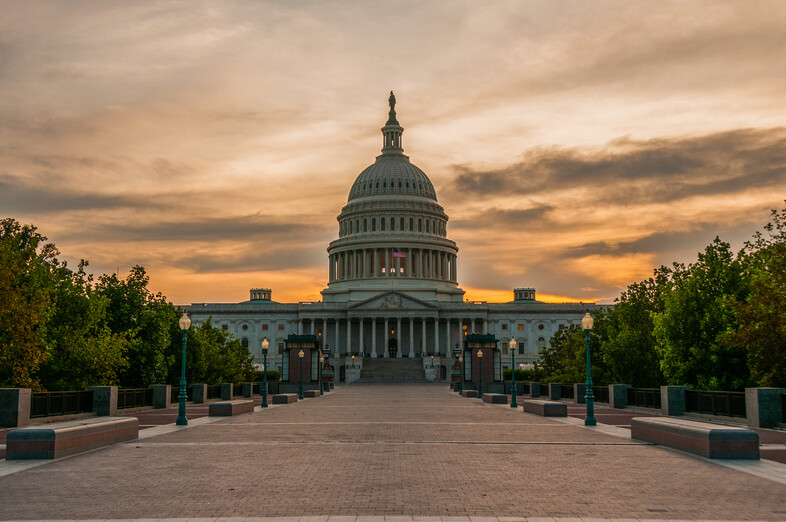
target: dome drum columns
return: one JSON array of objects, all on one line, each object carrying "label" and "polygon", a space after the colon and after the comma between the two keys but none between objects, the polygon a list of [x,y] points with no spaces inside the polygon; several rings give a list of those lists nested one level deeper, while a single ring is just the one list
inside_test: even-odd
[{"label": "dome drum columns", "polygon": [[330,254],[329,277],[329,283],[350,280],[403,277],[404,278],[438,280],[457,284],[456,269],[456,253],[436,249],[406,248],[399,250],[389,247],[381,247],[347,250]]}]

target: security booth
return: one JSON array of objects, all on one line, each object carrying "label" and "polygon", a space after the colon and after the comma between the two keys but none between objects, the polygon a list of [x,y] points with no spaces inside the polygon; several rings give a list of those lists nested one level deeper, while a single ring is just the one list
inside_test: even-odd
[{"label": "security booth", "polygon": [[[478,384],[482,381],[484,392],[490,383],[502,383],[501,356],[500,351],[497,347],[498,340],[492,335],[469,334],[465,337],[463,354],[464,360],[464,389],[478,388]],[[467,383],[471,383],[471,387],[467,388]],[[482,369],[482,379],[479,377]]]},{"label": "security booth", "polygon": [[299,384],[301,377],[301,366],[302,368],[302,381],[306,389],[318,389],[320,366],[319,359],[322,354],[318,337],[314,335],[298,335],[290,334],[285,341],[285,349],[282,355],[282,381],[292,384]]}]

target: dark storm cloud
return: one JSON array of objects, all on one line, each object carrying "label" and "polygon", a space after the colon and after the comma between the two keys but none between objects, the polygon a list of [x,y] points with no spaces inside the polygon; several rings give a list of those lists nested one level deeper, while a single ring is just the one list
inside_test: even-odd
[{"label": "dark storm cloud", "polygon": [[587,186],[591,196],[590,203],[616,203],[624,205],[671,202],[694,196],[714,196],[737,193],[750,188],[780,188],[786,180],[786,128],[769,129],[743,129],[718,133],[700,137],[666,138],[641,141],[624,138],[611,142],[601,149],[588,150],[569,148],[538,148],[527,151],[522,161],[501,169],[490,171],[478,171],[466,166],[456,166],[457,175],[447,189],[450,198],[459,201],[469,197],[494,197],[513,193],[539,196]]},{"label": "dark storm cloud", "polygon": [[540,205],[532,208],[524,209],[506,209],[492,208],[464,219],[451,220],[451,227],[455,229],[489,229],[490,227],[499,226],[522,227],[537,224],[541,227],[548,219],[548,214],[555,208],[549,205]]},{"label": "dark storm cloud", "polygon": [[56,185],[31,185],[19,178],[5,174],[0,174],[0,210],[4,215],[38,213],[44,214],[71,211],[97,210],[134,207],[140,209],[148,208],[152,205],[148,198],[99,194],[86,190],[77,190],[60,187]]},{"label": "dark storm cloud", "polygon": [[267,248],[263,245],[251,251],[246,251],[232,255],[226,255],[195,253],[180,256],[167,260],[172,266],[186,267],[197,273],[251,272],[262,270],[282,270],[321,267],[325,265],[325,247],[315,247],[311,246],[295,247],[290,246]]}]

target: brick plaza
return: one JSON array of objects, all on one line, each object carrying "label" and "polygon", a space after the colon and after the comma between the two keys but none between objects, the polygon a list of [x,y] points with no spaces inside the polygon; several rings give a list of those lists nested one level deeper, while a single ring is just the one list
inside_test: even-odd
[{"label": "brick plaza", "polygon": [[0,461],[0,519],[203,519],[259,517],[293,517],[286,520],[440,520],[609,519],[726,520],[786,520],[786,465],[768,461],[724,464],[632,440],[623,429],[606,426],[586,428],[576,419],[546,419],[517,410],[457,396],[444,385],[343,385],[325,396],[222,419],[201,417],[182,429],[169,425],[140,430],[141,439],[50,462]]}]

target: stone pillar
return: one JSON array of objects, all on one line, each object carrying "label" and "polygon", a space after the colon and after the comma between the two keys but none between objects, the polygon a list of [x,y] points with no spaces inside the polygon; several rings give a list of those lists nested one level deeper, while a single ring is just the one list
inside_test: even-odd
[{"label": "stone pillar", "polygon": [[334,332],[334,347],[335,359],[339,359],[340,355],[339,342],[339,334],[340,322],[337,317],[335,321]]},{"label": "stone pillar", "polygon": [[613,384],[609,386],[609,408],[622,409],[627,408],[627,390],[632,386],[624,384]]},{"label": "stone pillar", "polygon": [[250,398],[252,395],[253,387],[253,383],[249,382],[242,382],[241,385],[242,396],[245,398]]},{"label": "stone pillar", "polygon": [[158,409],[164,409],[171,406],[171,393],[172,385],[151,385],[153,397],[153,408]]},{"label": "stone pillar", "polygon": [[415,356],[414,351],[414,317],[410,316],[408,319],[409,327],[409,349],[408,356],[411,358]]},{"label": "stone pillar", "polygon": [[749,426],[760,428],[769,428],[776,427],[778,423],[782,422],[784,418],[782,395],[786,395],[786,388],[745,388],[746,402],[747,422]]},{"label": "stone pillar", "polygon": [[359,319],[359,352],[363,354],[364,358],[366,355],[365,356],[364,335],[364,318],[362,317],[360,318]]},{"label": "stone pillar", "polygon": [[194,404],[201,404],[205,402],[207,394],[207,384],[193,384],[189,386],[192,390],[192,400]]},{"label": "stone pillar", "polygon": [[435,319],[434,341],[434,353],[437,353],[439,348],[439,319],[437,316]]},{"label": "stone pillar", "polygon": [[549,394],[550,400],[556,401],[561,399],[561,393],[562,383],[551,383],[548,385],[549,389]]},{"label": "stone pillar", "polygon": [[225,401],[233,399],[233,393],[234,389],[233,383],[220,383],[221,399]]},{"label": "stone pillar", "polygon": [[420,356],[422,357],[423,353],[425,353],[426,349],[427,331],[426,333],[427,327],[427,322],[426,318],[421,318],[420,323],[421,321],[421,352]]},{"label": "stone pillar", "polygon": [[660,386],[661,400],[661,410],[664,415],[671,416],[680,416],[684,414],[686,410],[686,404],[685,393],[689,388],[686,386]]},{"label": "stone pillar", "polygon": [[372,327],[372,344],[371,357],[376,359],[377,355],[376,330],[376,319],[375,317],[371,319]]},{"label": "stone pillar", "polygon": [[118,386],[96,386],[88,388],[93,392],[93,412],[100,416],[117,416],[117,410]]},{"label": "stone pillar", "polygon": [[389,322],[389,318],[385,317],[384,322],[383,345],[382,358],[389,357],[388,348],[388,336]]},{"label": "stone pillar", "polygon": [[576,383],[573,385],[574,389],[574,401],[578,404],[585,404],[586,402],[585,398],[586,390],[586,383]]},{"label": "stone pillar", "polygon": [[534,397],[538,397],[541,395],[540,384],[539,382],[529,382],[530,394],[531,397],[536,398]]},{"label": "stone pillar", "polygon": [[22,427],[29,424],[31,404],[31,389],[27,388],[0,388],[0,427]]},{"label": "stone pillar", "polygon": [[347,320],[347,354],[351,356],[354,353],[351,346],[351,318],[348,317]]},{"label": "stone pillar", "polygon": [[402,358],[403,356],[403,351],[401,341],[401,319],[399,316],[397,319],[397,328],[396,332],[397,338],[397,358]]}]

